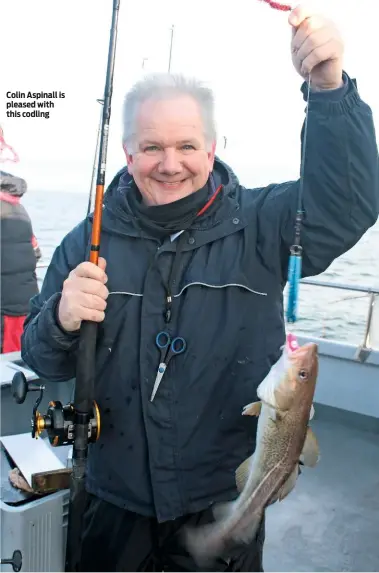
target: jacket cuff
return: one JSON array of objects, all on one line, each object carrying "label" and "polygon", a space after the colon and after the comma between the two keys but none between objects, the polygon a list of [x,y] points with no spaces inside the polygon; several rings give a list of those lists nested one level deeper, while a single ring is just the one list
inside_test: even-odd
[{"label": "jacket cuff", "polygon": [[74,332],[67,332],[60,326],[57,315],[57,310],[59,302],[61,298],[61,293],[55,293],[45,303],[41,309],[38,317],[37,332],[38,338],[48,343],[52,348],[69,351],[75,348],[79,344],[80,331]]},{"label": "jacket cuff", "polygon": [[[357,84],[355,79],[350,78],[346,72],[343,72],[343,77],[344,85],[339,88],[333,90],[329,90],[310,92],[310,111],[319,111],[325,115],[337,115],[345,113],[355,106],[361,100],[357,89]],[[304,82],[301,87],[304,101],[307,101],[308,83]]]}]

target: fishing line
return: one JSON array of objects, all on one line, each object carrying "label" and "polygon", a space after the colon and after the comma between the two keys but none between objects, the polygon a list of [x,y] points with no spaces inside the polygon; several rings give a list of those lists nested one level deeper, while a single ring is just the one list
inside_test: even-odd
[{"label": "fishing line", "polygon": [[298,199],[298,203],[295,221],[295,233],[294,242],[290,249],[289,263],[287,280],[289,285],[286,317],[289,324],[296,322],[297,318],[297,312],[299,289],[299,284],[301,279],[302,265],[301,228],[304,213],[302,207],[303,194],[304,190],[305,167],[306,147],[308,129],[309,107],[311,80],[310,74],[308,80],[306,117],[305,118],[302,155],[301,162],[300,177]]},{"label": "fishing line", "polygon": [[[301,228],[303,217],[302,201],[303,199],[305,171],[306,144],[307,140],[309,111],[311,80],[311,75],[309,74],[307,82],[307,101],[301,161],[298,201],[294,229],[294,242],[290,249],[290,251],[287,280],[289,288],[288,291],[286,318],[288,324],[292,324],[296,322],[297,318],[297,313],[299,289],[299,284],[301,279],[302,263]],[[288,12],[292,10],[292,6],[268,0],[261,0],[275,10]]]}]

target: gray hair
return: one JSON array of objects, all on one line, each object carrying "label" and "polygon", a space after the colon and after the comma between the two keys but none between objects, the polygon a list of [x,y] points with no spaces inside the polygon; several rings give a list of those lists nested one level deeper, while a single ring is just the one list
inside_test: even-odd
[{"label": "gray hair", "polygon": [[135,123],[139,108],[142,103],[151,99],[169,99],[173,97],[190,96],[196,101],[199,106],[204,126],[204,133],[207,145],[210,147],[217,137],[216,126],[214,115],[214,96],[212,90],[196,79],[186,77],[180,74],[163,73],[148,75],[134,85],[127,94],[124,100],[123,109],[123,130],[122,143],[133,152],[133,141],[135,134]]}]

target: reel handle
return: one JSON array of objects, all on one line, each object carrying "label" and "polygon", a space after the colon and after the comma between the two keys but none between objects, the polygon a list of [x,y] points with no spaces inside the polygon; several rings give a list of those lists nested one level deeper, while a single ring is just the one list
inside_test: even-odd
[{"label": "reel handle", "polygon": [[13,397],[17,404],[21,404],[25,401],[27,393],[34,391],[39,391],[42,393],[45,388],[43,385],[36,384],[32,382],[28,383],[25,376],[23,372],[19,371],[13,376],[12,383],[12,389]]}]

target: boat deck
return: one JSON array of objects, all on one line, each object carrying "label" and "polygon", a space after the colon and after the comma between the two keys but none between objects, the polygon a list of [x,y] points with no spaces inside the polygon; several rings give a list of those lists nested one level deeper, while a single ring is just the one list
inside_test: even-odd
[{"label": "boat deck", "polygon": [[359,427],[355,421],[355,414],[347,414],[348,420],[333,420],[334,413],[316,406],[316,414],[311,426],[319,441],[321,457],[317,468],[304,468],[294,491],[281,503],[268,507],[264,564],[265,571],[338,571],[379,571],[379,420],[371,419],[373,427]]}]

